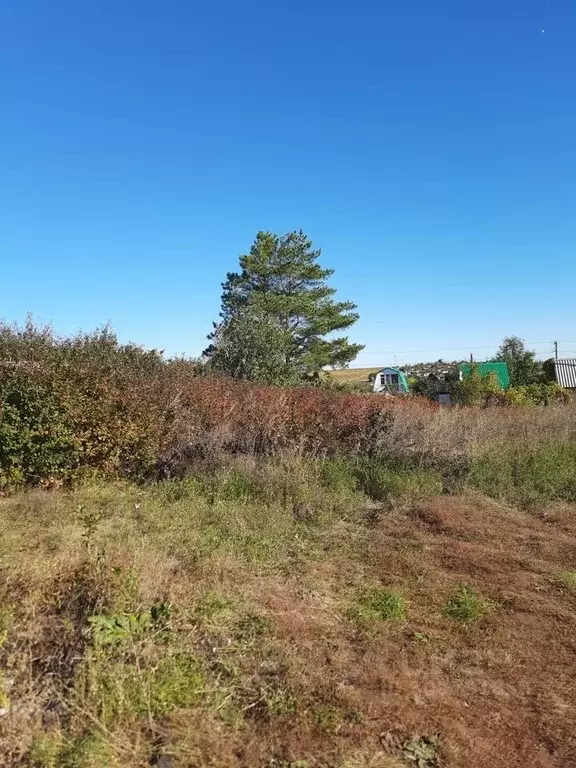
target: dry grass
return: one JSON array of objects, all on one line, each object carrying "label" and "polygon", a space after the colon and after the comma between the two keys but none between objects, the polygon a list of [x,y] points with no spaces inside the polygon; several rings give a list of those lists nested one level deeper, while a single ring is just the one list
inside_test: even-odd
[{"label": "dry grass", "polygon": [[471,407],[443,409],[432,411],[393,411],[394,417],[388,439],[389,443],[406,452],[411,448],[422,455],[432,458],[441,457],[448,458],[468,453],[475,453],[485,445],[503,440],[526,441],[552,440],[558,442],[574,442],[576,438],[576,404],[564,406],[525,408],[521,407],[497,408],[475,408]]},{"label": "dry grass", "polygon": [[[410,765],[487,768],[564,767],[576,765],[576,692],[571,674],[576,643],[576,596],[559,574],[573,573],[576,561],[576,508],[566,503],[546,506],[531,514],[474,495],[409,502],[395,509],[372,501],[345,482],[321,486],[318,469],[298,459],[264,465],[241,459],[211,477],[198,477],[145,488],[125,483],[90,484],[69,492],[29,492],[0,500],[0,660],[2,667],[1,766],[146,767],[165,754],[174,766],[270,768],[397,768]],[[488,609],[463,622],[445,608],[465,583]]]},{"label": "dry grass", "polygon": [[325,373],[327,377],[339,383],[368,382],[370,379],[370,375],[376,374],[382,367],[376,367],[374,368],[349,368],[341,370],[334,370]]}]

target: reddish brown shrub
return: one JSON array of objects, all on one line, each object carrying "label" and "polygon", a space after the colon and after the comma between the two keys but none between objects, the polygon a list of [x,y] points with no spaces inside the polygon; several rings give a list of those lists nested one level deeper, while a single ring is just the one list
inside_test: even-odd
[{"label": "reddish brown shrub", "polygon": [[[349,454],[370,450],[392,426],[395,416],[383,420],[380,414],[400,412],[413,421],[428,417],[437,409],[427,401],[389,399],[370,395],[337,393],[314,388],[280,388],[260,386],[224,378],[209,378],[198,375],[197,366],[180,362],[152,366],[110,365],[108,361],[82,359],[78,365],[52,360],[28,364],[16,362],[0,366],[0,409],[9,391],[34,389],[41,383],[55,402],[50,419],[59,419],[58,430],[67,436],[67,464],[57,467],[61,476],[92,470],[108,475],[148,476],[160,466],[164,473],[181,472],[193,459],[221,452],[267,454],[288,451],[318,455]],[[42,430],[38,429],[36,411],[31,411],[25,397],[19,397],[19,431],[34,434],[33,442],[21,450],[21,468],[13,477],[42,480],[37,459],[33,478],[26,465],[42,443]],[[71,454],[70,440],[75,448]]]},{"label": "reddish brown shrub", "polygon": [[183,474],[194,462],[218,460],[223,452],[266,455],[282,452],[303,453],[315,456],[377,454],[400,462],[461,471],[477,444],[507,440],[576,440],[576,409],[572,406],[440,409],[428,400],[415,398],[388,398],[371,394],[351,394],[310,387],[279,388],[205,376],[198,364],[184,360],[165,362],[158,354],[119,344],[108,331],[62,343],[31,330],[23,332],[22,339],[10,329],[0,329],[0,351],[5,359],[0,361],[0,486],[22,482],[59,483],[80,474],[90,472],[137,478]]}]

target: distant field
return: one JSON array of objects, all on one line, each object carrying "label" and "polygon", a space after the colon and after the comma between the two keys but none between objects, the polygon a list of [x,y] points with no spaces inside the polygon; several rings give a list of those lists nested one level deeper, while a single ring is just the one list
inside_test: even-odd
[{"label": "distant field", "polygon": [[373,367],[371,368],[352,368],[348,369],[331,371],[327,372],[330,378],[342,383],[361,382],[368,381],[370,375],[375,373],[380,370],[380,367]]}]

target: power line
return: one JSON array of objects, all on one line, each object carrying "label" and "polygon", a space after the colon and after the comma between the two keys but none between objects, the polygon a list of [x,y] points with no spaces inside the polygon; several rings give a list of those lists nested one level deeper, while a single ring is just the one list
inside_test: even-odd
[{"label": "power line", "polygon": [[[497,348],[501,342],[479,346],[466,346],[458,348],[448,348],[444,347],[423,349],[395,350],[373,350],[360,352],[359,355],[374,354],[403,354],[420,353],[433,352],[456,351],[465,351]],[[531,341],[523,342],[527,345],[549,344],[552,348],[554,342],[547,340],[545,341]],[[557,344],[576,343],[576,340],[557,341]],[[546,354],[542,352],[538,354]]]}]

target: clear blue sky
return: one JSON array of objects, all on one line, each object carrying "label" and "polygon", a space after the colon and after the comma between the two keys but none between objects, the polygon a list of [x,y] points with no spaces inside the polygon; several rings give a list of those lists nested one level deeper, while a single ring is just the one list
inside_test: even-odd
[{"label": "clear blue sky", "polygon": [[519,333],[544,355],[558,338],[561,352],[576,354],[576,6],[573,0],[290,0],[210,0],[0,0],[0,317],[22,321],[29,310],[63,334],[110,321],[121,338],[164,349],[169,353],[198,353],[219,307],[220,282],[250,245],[259,228],[282,232],[302,227],[323,251],[323,263],[336,269],[334,282],[341,298],[358,302],[361,319],[351,335],[368,346],[355,364],[376,364],[460,356],[474,347],[479,359],[488,356],[504,334]]}]

